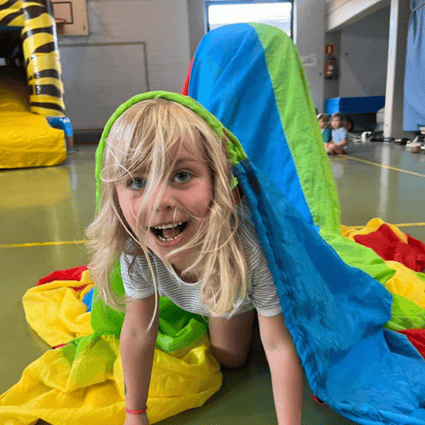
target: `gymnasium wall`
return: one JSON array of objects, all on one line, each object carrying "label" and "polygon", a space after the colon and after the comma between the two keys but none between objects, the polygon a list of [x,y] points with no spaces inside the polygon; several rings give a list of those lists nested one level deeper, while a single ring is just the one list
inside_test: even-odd
[{"label": "gymnasium wall", "polygon": [[340,49],[339,62],[340,77],[339,82],[339,97],[374,96],[385,95],[386,90],[389,34],[389,18],[390,14],[388,6],[377,11],[362,19],[348,26],[341,29]]},{"label": "gymnasium wall", "polygon": [[166,90],[180,92],[190,60],[189,32],[187,0],[88,0],[87,5],[89,28],[89,36],[60,36],[59,40],[67,114],[71,120],[76,131],[103,128],[107,120],[118,105],[133,95],[149,90]]}]

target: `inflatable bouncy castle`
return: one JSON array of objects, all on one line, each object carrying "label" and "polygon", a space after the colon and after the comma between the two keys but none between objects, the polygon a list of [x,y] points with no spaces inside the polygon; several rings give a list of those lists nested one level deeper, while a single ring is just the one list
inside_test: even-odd
[{"label": "inflatable bouncy castle", "polygon": [[[0,0],[0,33],[1,37],[0,58],[2,60],[0,68],[0,169],[22,168],[57,165],[63,162],[67,155],[67,143],[72,146],[72,128],[69,119],[64,115],[63,88],[55,22],[49,0]],[[23,52],[22,63],[19,63],[18,53]]]}]

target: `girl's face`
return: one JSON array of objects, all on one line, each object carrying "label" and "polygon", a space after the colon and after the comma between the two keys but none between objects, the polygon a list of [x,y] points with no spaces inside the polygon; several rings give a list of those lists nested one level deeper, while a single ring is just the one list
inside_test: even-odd
[{"label": "girl's face", "polygon": [[333,118],[331,123],[332,127],[332,128],[337,129],[341,127],[342,127],[342,120],[338,117],[334,117],[336,118]]},{"label": "girl's face", "polygon": [[[148,247],[159,257],[167,261],[179,271],[188,266],[188,262],[194,250],[200,248],[189,248],[170,256],[170,252],[188,243],[195,235],[199,229],[206,225],[213,197],[213,183],[212,172],[204,156],[195,143],[182,143],[176,148],[173,156],[174,164],[172,168],[169,180],[159,182],[153,193],[148,199],[144,199],[144,190],[146,183],[146,176],[142,174],[133,175],[133,179],[116,184],[119,203],[125,219],[135,233],[138,225],[145,229],[148,228]],[[140,214],[141,204],[145,206]]]},{"label": "girl's face", "polygon": [[321,129],[323,129],[327,127],[328,127],[328,121],[326,119],[322,118],[320,119],[319,120],[319,124]]}]

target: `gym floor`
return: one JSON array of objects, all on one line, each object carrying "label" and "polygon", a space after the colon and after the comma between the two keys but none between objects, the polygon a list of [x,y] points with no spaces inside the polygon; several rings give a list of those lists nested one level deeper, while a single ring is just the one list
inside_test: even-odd
[{"label": "gym floor", "polygon": [[[94,145],[77,145],[63,165],[57,167],[4,171],[0,171],[0,221],[1,225],[0,246],[0,268],[2,272],[0,290],[0,332],[3,342],[0,346],[0,393],[4,392],[18,381],[25,367],[49,349],[29,327],[25,320],[21,300],[26,290],[35,285],[40,278],[54,271],[87,264],[88,258],[84,245],[84,230],[94,217]],[[425,226],[423,213],[425,209],[425,153],[415,154],[395,143],[370,142],[353,145],[349,155],[330,159],[340,198],[342,223],[351,226],[364,226],[371,218],[378,217],[389,223],[398,225],[402,231],[421,241],[425,241]],[[249,363],[242,369],[224,372],[224,385],[204,406],[163,421],[159,425],[183,424],[188,425],[255,425],[268,425],[276,423],[269,372],[257,332]],[[303,423],[310,425],[353,424],[327,407],[313,403],[309,388],[306,384]]]}]

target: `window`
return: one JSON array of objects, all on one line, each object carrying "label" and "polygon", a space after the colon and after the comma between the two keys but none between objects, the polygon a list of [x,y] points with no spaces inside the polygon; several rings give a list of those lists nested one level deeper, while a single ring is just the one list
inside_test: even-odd
[{"label": "window", "polygon": [[266,2],[230,1],[205,1],[207,30],[208,31],[212,30],[221,26],[236,23],[247,23],[252,22],[269,24],[281,29],[292,37],[293,6],[291,1]]}]

